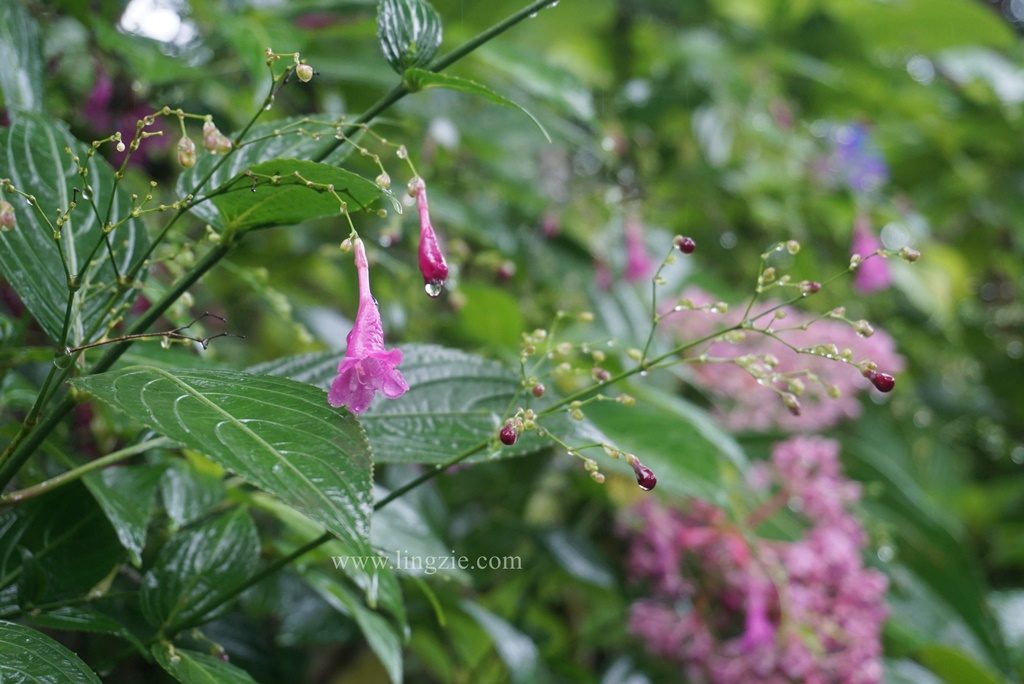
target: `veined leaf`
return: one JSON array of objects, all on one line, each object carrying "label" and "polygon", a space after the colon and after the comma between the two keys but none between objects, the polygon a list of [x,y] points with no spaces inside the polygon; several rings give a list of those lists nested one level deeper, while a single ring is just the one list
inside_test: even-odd
[{"label": "veined leaf", "polygon": [[552,142],[550,136],[545,128],[536,117],[523,106],[483,85],[474,81],[450,75],[417,68],[409,68],[402,77],[412,91],[429,88],[442,88],[482,97],[495,104],[519,110],[533,121],[548,142]]},{"label": "veined leaf", "polygon": [[[390,192],[378,188],[375,183],[359,175],[329,164],[295,159],[277,159],[252,166],[249,170],[254,176],[241,175],[224,186],[212,200],[218,210],[224,227],[236,230],[294,224],[316,218],[341,215],[341,202],[345,203],[349,212],[364,211],[375,211],[384,197],[390,198],[393,210],[400,213],[402,208]],[[307,182],[317,184],[321,187],[308,187]],[[333,186],[333,193],[323,186]],[[280,179],[276,181],[267,181],[268,177]]]},{"label": "veined leaf", "polygon": [[38,25],[18,0],[8,0],[0,4],[0,64],[4,65],[0,72],[0,88],[6,108],[14,113],[16,119],[20,111],[40,111],[42,106],[43,68]]},{"label": "veined leaf", "polygon": [[229,663],[212,656],[188,650],[175,648],[170,643],[165,643],[154,645],[151,652],[159,665],[176,680],[182,684],[254,684],[254,681],[248,673]]},{"label": "veined leaf", "polygon": [[319,523],[344,541],[358,555],[369,555],[369,519],[372,503],[372,469],[369,446],[362,431],[350,414],[329,407],[323,392],[313,387],[281,378],[257,376],[234,371],[182,369],[171,371],[150,367],[132,367],[76,380],[75,385],[136,420],[206,456]]},{"label": "veined leaf", "polygon": [[388,62],[396,72],[400,74],[407,69],[428,64],[436,53],[442,41],[442,22],[437,12],[427,0],[381,0],[378,6],[377,21],[377,34],[383,52]]},{"label": "veined leaf", "polygon": [[0,682],[52,682],[56,684],[100,684],[100,680],[93,671],[72,652],[51,638],[32,629],[15,623],[0,621]]},{"label": "veined leaf", "polygon": [[[6,198],[16,207],[17,227],[13,230],[0,232],[0,274],[10,282],[29,311],[53,340],[60,340],[69,290],[60,255],[62,249],[71,274],[78,277],[81,287],[75,297],[67,341],[73,345],[82,342],[88,329],[109,312],[104,306],[116,285],[116,277],[105,247],[98,249],[91,263],[84,262],[103,238],[101,224],[82,192],[85,186],[65,148],[70,147],[88,168],[88,178],[93,190],[92,200],[104,212],[113,188],[113,170],[98,154],[87,160],[85,147],[73,138],[64,125],[39,115],[24,113],[10,128],[0,132],[0,177],[9,178],[15,187],[36,197],[39,209],[53,222],[57,211],[64,212],[75,197],[74,188],[78,188],[77,205],[63,226],[59,245],[53,238],[53,231],[37,210],[19,198],[6,194]],[[131,218],[109,235],[119,273],[125,273],[147,247],[148,239],[141,223]],[[115,224],[131,211],[128,193],[119,192],[111,207],[110,221]]]},{"label": "veined leaf", "polygon": [[193,530],[179,533],[162,549],[154,566],[144,575],[140,599],[143,612],[152,625],[187,624],[203,615],[229,590],[250,577],[255,570],[259,556],[259,540],[253,521],[245,509],[237,509]]},{"label": "veined leaf", "polygon": [[141,566],[141,553],[145,543],[147,526],[151,517],[154,497],[162,472],[162,468],[150,466],[128,466],[126,467],[109,468],[84,476],[83,481],[107,516],[122,544],[128,552],[134,565]]}]

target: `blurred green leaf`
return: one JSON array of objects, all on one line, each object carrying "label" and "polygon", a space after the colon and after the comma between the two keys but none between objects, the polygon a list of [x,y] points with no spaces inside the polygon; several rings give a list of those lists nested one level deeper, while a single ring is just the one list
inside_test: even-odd
[{"label": "blurred green leaf", "polygon": [[1005,680],[984,666],[957,649],[946,645],[935,644],[924,647],[917,653],[917,657],[926,667],[937,675],[947,684],[962,684],[968,682],[972,684],[1002,684]]},{"label": "blurred green leaf", "polygon": [[533,121],[550,144],[551,139],[547,131],[537,118],[523,106],[483,85],[467,79],[446,74],[413,68],[407,70],[403,77],[411,91],[433,88],[441,88],[478,96],[499,105],[519,110]]},{"label": "blurred green leaf", "polygon": [[531,684],[540,679],[540,654],[537,645],[527,636],[503,619],[474,602],[466,601],[462,605],[463,610],[476,620],[491,638],[494,647],[505,664],[511,681],[516,683]]},{"label": "blurred green leaf", "polygon": [[0,4],[0,63],[3,67],[0,71],[0,92],[2,92],[4,105],[16,120],[20,111],[37,112],[42,111],[43,77],[43,67],[38,24],[18,0],[6,0]]},{"label": "blurred green leaf", "polygon": [[0,621],[0,682],[51,682],[55,684],[100,684],[100,680],[93,671],[72,652],[49,637],[27,627],[10,622]]},{"label": "blurred green leaf", "polygon": [[364,606],[357,596],[343,585],[330,577],[318,572],[308,572],[305,577],[310,584],[331,606],[349,616],[358,624],[369,645],[386,669],[393,684],[397,684],[403,680],[402,641],[400,635],[392,624],[382,616]]},{"label": "blurred green leaf", "polygon": [[[88,169],[88,180],[92,187],[92,200],[101,208],[107,206],[113,187],[113,170],[98,154],[87,158],[86,147],[75,140],[65,126],[49,117],[25,113],[11,127],[0,132],[0,178],[9,178],[15,187],[37,198],[39,212],[22,200],[7,193],[7,198],[16,208],[17,228],[0,232],[0,272],[15,289],[22,301],[52,340],[60,340],[69,290],[59,251],[63,250],[71,275],[77,275],[81,285],[71,312],[68,342],[73,345],[84,341],[87,330],[110,315],[106,304],[116,278],[105,248],[97,251],[95,260],[87,264],[85,260],[104,237],[100,222],[82,193],[86,186],[65,149],[70,147]],[[142,223],[131,218],[109,235],[119,273],[124,273],[147,247],[148,239]],[[64,212],[77,195],[77,205],[62,229],[62,239],[56,243],[50,225],[40,217],[40,211],[52,222],[57,211]],[[131,202],[127,192],[119,192],[111,205],[110,221],[115,224],[130,212]],[[122,303],[127,295],[122,295],[117,303]]]},{"label": "blurred green leaf", "polygon": [[167,642],[153,646],[151,651],[158,664],[176,680],[182,684],[253,684],[256,682],[246,672],[231,664],[213,656],[188,650],[175,648]]},{"label": "blurred green leaf", "polygon": [[256,529],[248,512],[243,509],[236,509],[198,527],[178,533],[161,551],[154,565],[143,578],[140,600],[145,617],[155,626],[188,625],[205,616],[206,612],[236,586],[250,577],[256,569],[260,547]]}]

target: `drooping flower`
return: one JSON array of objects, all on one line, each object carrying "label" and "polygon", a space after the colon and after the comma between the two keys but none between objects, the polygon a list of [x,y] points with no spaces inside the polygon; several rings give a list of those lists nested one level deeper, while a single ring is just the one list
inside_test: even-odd
[{"label": "drooping flower", "polygon": [[423,277],[427,294],[432,297],[439,296],[443,288],[449,272],[448,266],[441,250],[435,230],[431,223],[425,182],[418,177],[409,182],[409,192],[416,199],[420,223],[420,240],[418,254],[419,267]]},{"label": "drooping flower", "polygon": [[854,286],[857,291],[866,294],[889,288],[891,284],[892,279],[888,263],[881,255],[867,257],[881,249],[882,245],[872,230],[867,216],[859,213],[855,220],[851,248],[851,254],[858,254],[865,259],[858,267],[854,280]]},{"label": "drooping flower", "polygon": [[333,407],[346,406],[352,413],[361,413],[367,409],[378,391],[392,399],[399,397],[409,390],[408,384],[397,367],[402,362],[403,354],[398,348],[385,349],[381,317],[370,289],[369,268],[363,243],[358,237],[353,243],[359,287],[359,305],[354,324],[348,335],[345,356],[338,365],[337,374],[329,389],[328,400]]},{"label": "drooping flower", "polygon": [[627,281],[634,282],[642,280],[649,276],[653,268],[653,263],[647,252],[642,224],[636,214],[632,214],[627,217],[624,227],[626,254],[626,264],[624,276]]},{"label": "drooping flower", "polygon": [[177,159],[180,165],[185,168],[190,168],[194,166],[196,162],[196,147],[194,142],[188,136],[183,136],[179,141],[177,145]]}]

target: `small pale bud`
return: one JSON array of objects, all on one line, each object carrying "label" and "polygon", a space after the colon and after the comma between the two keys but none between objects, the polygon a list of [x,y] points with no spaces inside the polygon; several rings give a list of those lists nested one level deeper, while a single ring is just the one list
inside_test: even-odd
[{"label": "small pale bud", "polygon": [[786,244],[786,249],[790,255],[794,255],[798,254],[801,248],[801,246],[799,242],[795,240],[789,240]]},{"label": "small pale bud", "polygon": [[204,122],[202,130],[203,138],[203,144],[206,150],[214,154],[224,154],[228,152],[232,149],[232,143],[217,127],[211,119]]},{"label": "small pale bud", "polygon": [[13,205],[5,200],[0,200],[0,230],[8,231],[14,229],[16,226],[16,217]]},{"label": "small pale bud", "polygon": [[908,247],[904,247],[899,250],[899,256],[905,261],[909,263],[913,263],[919,260],[922,254],[917,250]]},{"label": "small pale bud", "polygon": [[196,162],[196,147],[193,141],[188,136],[183,136],[179,141],[177,147],[177,159],[180,165],[185,168],[190,168],[194,166]]},{"label": "small pale bud", "polygon": [[862,319],[855,322],[853,327],[858,336],[866,338],[870,337],[874,334],[874,330],[868,321]]},{"label": "small pale bud", "polygon": [[314,75],[314,70],[309,64],[299,64],[295,70],[296,75],[300,81],[305,83],[311,81]]},{"label": "small pale bud", "polygon": [[377,176],[375,180],[377,187],[383,190],[389,189],[391,185],[391,181],[390,176],[385,172],[383,172]]},{"label": "small pale bud", "polygon": [[792,415],[799,416],[801,412],[801,406],[799,401],[795,395],[787,393],[782,395],[783,403]]},{"label": "small pale bud", "polygon": [[590,477],[595,483],[599,484],[603,484],[605,481],[605,475],[599,472],[591,472]]}]

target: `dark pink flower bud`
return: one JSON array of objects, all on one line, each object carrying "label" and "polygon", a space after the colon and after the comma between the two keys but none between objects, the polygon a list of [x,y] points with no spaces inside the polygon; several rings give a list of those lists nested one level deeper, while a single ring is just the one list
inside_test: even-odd
[{"label": "dark pink flower bud", "polygon": [[415,197],[418,209],[420,222],[420,241],[418,255],[419,267],[423,277],[427,294],[432,297],[439,296],[443,288],[449,272],[448,266],[439,245],[436,233],[429,216],[429,209],[425,183],[422,179],[417,177],[410,182],[410,193]]},{"label": "dark pink flower bud", "polygon": [[673,241],[678,250],[685,254],[692,254],[696,248],[696,243],[692,238],[684,236],[676,236]]},{"label": "dark pink flower bud", "polygon": [[511,422],[504,424],[499,433],[499,438],[502,443],[507,446],[513,446],[517,441],[518,437],[518,433],[515,427]]},{"label": "dark pink flower bud", "polygon": [[628,462],[633,469],[636,477],[637,483],[642,490],[649,491],[654,489],[657,483],[657,478],[651,469],[640,462],[638,458],[634,455],[630,454],[628,458]]},{"label": "dark pink flower bud", "polygon": [[893,390],[895,385],[895,379],[892,375],[871,370],[866,370],[862,373],[880,392],[887,393]]}]

